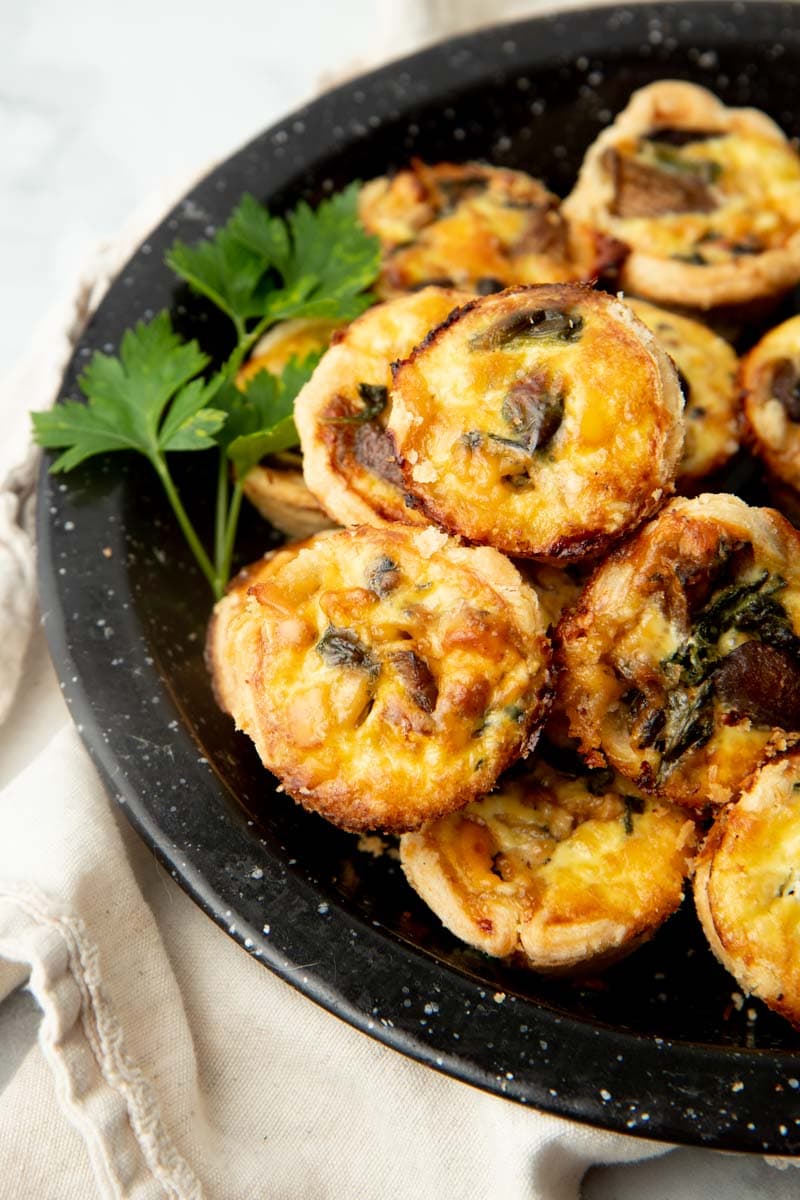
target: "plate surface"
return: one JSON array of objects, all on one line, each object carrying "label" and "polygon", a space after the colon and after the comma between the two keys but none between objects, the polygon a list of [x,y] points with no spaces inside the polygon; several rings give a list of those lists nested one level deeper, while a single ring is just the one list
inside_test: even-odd
[{"label": "plate surface", "polygon": [[[545,980],[494,962],[456,942],[409,890],[394,859],[363,852],[356,841],[278,795],[251,748],[213,704],[201,654],[211,595],[181,540],[146,462],[120,455],[93,461],[66,477],[40,477],[40,585],[51,650],[75,719],[110,792],[179,882],[220,925],[272,969],[337,1015],[406,1054],[483,1088],[550,1111],[627,1133],[760,1152],[800,1154],[800,1036],[756,1002],[741,1004],[734,981],[714,962],[688,905],[649,945],[590,985]],[[75,379],[94,349],[115,350],[126,327],[168,306],[178,327],[215,353],[225,350],[225,322],[181,287],[161,262],[176,236],[191,241],[225,218],[243,191],[250,191],[276,208],[403,165],[411,153],[432,161],[476,157],[528,170],[565,195],[585,149],[637,86],[665,76],[695,79],[732,104],[752,104],[769,112],[791,136],[800,135],[800,9],[793,5],[712,3],[589,10],[542,18],[458,39],[379,70],[326,95],[256,139],[209,176],[171,213],[127,265],[85,332],[64,381],[62,398],[76,396]],[[176,472],[192,513],[209,520],[215,468],[199,454],[176,459]],[[265,550],[265,527],[250,517],[241,537],[241,562]]]}]

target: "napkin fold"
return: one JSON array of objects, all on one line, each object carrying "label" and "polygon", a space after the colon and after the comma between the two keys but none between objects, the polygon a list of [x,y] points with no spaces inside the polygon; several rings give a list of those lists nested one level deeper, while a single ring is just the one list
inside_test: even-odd
[{"label": "napkin fold", "polygon": [[[611,1135],[528,1110],[440,1075],[345,1026],[264,969],[215,926],[187,899],[113,810],[71,724],[66,724],[42,753],[5,791],[1,814],[6,837],[0,850],[0,964],[17,966],[5,983],[19,985],[21,964],[42,1013],[38,1051],[51,1073],[51,1095],[40,1078],[36,1094],[0,1095],[0,1145],[5,1162],[15,1164],[14,1185],[0,1195],[19,1199],[111,1197],[234,1200],[270,1196],[335,1198],[480,1197],[573,1200],[587,1165],[657,1154],[663,1147]],[[29,1191],[23,1166],[45,1154],[55,1168],[65,1118],[80,1137],[86,1159],[74,1163],[74,1179],[43,1174]],[[33,1141],[30,1120],[49,1131],[43,1143]]]},{"label": "napkin fold", "polygon": [[[216,927],[165,874],[107,797],[65,710],[49,696],[49,728],[36,730],[43,748],[0,796],[0,1000],[24,984],[42,1010],[37,1046],[20,1048],[20,1062],[0,1098],[0,1200],[87,1200],[91,1198],[253,1200],[264,1197],[382,1200],[413,1194],[417,1200],[469,1200],[502,1194],[507,1200],[576,1200],[581,1177],[591,1164],[634,1160],[660,1153],[667,1147],[585,1127],[522,1107],[439,1074],[348,1027],[271,974]],[[27,410],[51,403],[76,335],[113,275],[167,203],[163,196],[103,250],[85,276],[44,325],[34,353],[0,388],[0,415],[13,431],[0,461],[0,713],[41,709],[27,693],[36,681],[23,674],[23,650],[35,617],[31,504],[36,462],[29,444]],[[0,758],[8,750],[9,722],[0,731]]]}]

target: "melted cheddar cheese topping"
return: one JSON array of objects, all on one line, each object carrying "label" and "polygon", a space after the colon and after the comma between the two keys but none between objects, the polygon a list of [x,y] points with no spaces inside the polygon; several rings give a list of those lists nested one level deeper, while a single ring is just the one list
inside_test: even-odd
[{"label": "melted cheddar cheese topping", "polygon": [[549,702],[549,645],[536,598],[509,562],[493,550],[461,548],[436,529],[362,527],[320,535],[255,569],[218,604],[209,636],[209,656],[220,700],[254,742],[264,764],[281,777],[286,791],[346,829],[406,829],[457,806],[492,786],[502,767],[525,751],[544,719]]},{"label": "melted cheddar cheese topping", "polygon": [[[791,145],[760,136],[721,132],[719,136],[706,137],[678,148],[647,140],[647,136],[618,144],[615,152],[633,164],[642,164],[663,175],[667,186],[677,177],[698,182],[697,201],[708,211],[666,211],[650,216],[613,216],[607,230],[631,247],[655,257],[685,260],[695,266],[709,266],[780,248],[800,229],[800,157]],[[654,189],[658,183],[655,173],[651,178]]]},{"label": "melted cheddar cheese topping", "polygon": [[435,331],[396,370],[388,426],[396,445],[406,486],[432,520],[468,538],[514,554],[558,563],[595,554],[658,507],[672,487],[683,440],[681,393],[672,363],[646,328],[619,301],[580,286],[567,284],[514,289],[467,304]]},{"label": "melted cheddar cheese topping", "polygon": [[247,362],[242,366],[237,376],[237,382],[240,386],[246,383],[262,369],[278,376],[292,358],[302,360],[315,353],[320,353],[326,349],[338,327],[335,323],[321,319],[299,318],[277,324],[260,338]]},{"label": "melted cheddar cheese topping", "polygon": [[473,163],[427,165],[415,159],[410,168],[390,177],[380,177],[363,186],[358,211],[365,229],[379,237],[383,250],[383,264],[377,292],[389,297],[432,284],[486,294],[516,283],[551,282],[577,278],[577,271],[568,259],[564,226],[560,216],[558,199],[536,180],[520,172]]}]

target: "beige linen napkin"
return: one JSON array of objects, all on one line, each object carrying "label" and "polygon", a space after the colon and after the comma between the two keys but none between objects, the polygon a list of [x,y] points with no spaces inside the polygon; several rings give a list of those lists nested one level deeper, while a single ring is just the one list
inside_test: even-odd
[{"label": "beige linen napkin", "polygon": [[588,1164],[647,1156],[660,1148],[538,1114],[439,1075],[348,1028],[265,970],[222,933],[185,897],[117,818],[70,726],[66,726],[3,797],[0,859],[0,987],[19,983],[18,963],[30,971],[28,984],[43,1012],[38,1045],[20,1069],[18,1084],[0,1097],[1,1197],[16,1200],[88,1200],[89,1196],[226,1200],[262,1197],[385,1198],[407,1196],[444,1200],[500,1195],[509,1199],[572,1200]]},{"label": "beige linen napkin", "polygon": [[104,247],[84,279],[44,325],[31,355],[0,387],[0,416],[10,433],[0,454],[0,714],[11,712],[0,732],[0,766],[10,761],[15,720],[39,721],[26,740],[44,747],[0,795],[0,999],[27,985],[42,1011],[38,1044],[28,1049],[0,1098],[0,1200],[88,1200],[102,1198],[244,1200],[266,1197],[378,1200],[413,1195],[420,1200],[466,1200],[501,1195],[508,1200],[573,1200],[589,1164],[643,1158],[666,1149],[654,1143],[611,1135],[526,1109],[438,1074],[349,1028],[269,973],[206,918],[157,864],[105,794],[47,671],[33,671],[23,654],[35,612],[30,504],[36,460],[29,447],[27,410],[51,403],[67,356],[82,323],[117,269],[166,205],[166,191],[112,244]]}]

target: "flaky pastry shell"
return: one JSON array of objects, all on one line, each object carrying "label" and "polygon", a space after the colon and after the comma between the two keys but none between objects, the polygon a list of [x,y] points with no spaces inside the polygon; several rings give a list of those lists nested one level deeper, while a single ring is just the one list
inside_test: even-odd
[{"label": "flaky pastry shell", "polygon": [[778,126],[766,115],[752,108],[727,108],[710,91],[691,83],[664,79],[635,92],[627,106],[587,151],[576,185],[562,207],[576,247],[599,235],[620,242],[628,251],[618,273],[624,291],[667,305],[682,305],[705,309],[741,304],[781,294],[800,280],[800,157]]},{"label": "flaky pastry shell", "polygon": [[[323,511],[304,481],[300,456],[291,452],[282,452],[268,457],[249,471],[243,479],[244,494],[262,516],[277,529],[293,538],[300,538],[330,527],[334,524]],[[262,369],[279,375],[292,357],[302,360],[312,353],[325,350],[337,326],[334,322],[320,319],[299,318],[277,324],[259,339],[249,359],[238,372],[237,383],[242,388]]]},{"label": "flaky pastry shell", "polygon": [[340,524],[403,522],[420,526],[428,523],[406,491],[394,453],[394,447],[385,430],[392,375],[391,364],[404,357],[456,307],[470,298],[452,289],[428,287],[372,307],[339,333],[295,401],[295,420],[302,448],[304,477],[309,490],[332,520]]},{"label": "flaky pastry shell", "polygon": [[294,539],[307,537],[317,532],[330,528],[335,524],[322,509],[305,482],[301,455],[289,452],[271,456],[251,469],[243,479],[244,494],[260,515],[277,529]]},{"label": "flaky pastry shell", "polygon": [[400,838],[401,865],[410,883],[450,930],[470,945],[497,957],[512,957],[534,970],[557,973],[594,970],[621,958],[647,940],[681,903],[684,883],[696,842],[695,824],[686,813],[661,800],[645,797],[615,773],[579,767],[577,774],[561,770],[540,759],[532,767],[511,772],[492,794]]}]

